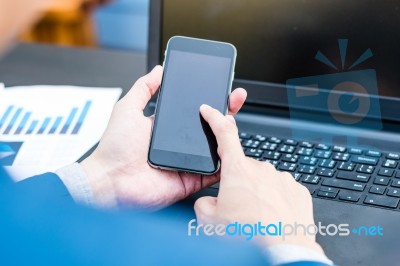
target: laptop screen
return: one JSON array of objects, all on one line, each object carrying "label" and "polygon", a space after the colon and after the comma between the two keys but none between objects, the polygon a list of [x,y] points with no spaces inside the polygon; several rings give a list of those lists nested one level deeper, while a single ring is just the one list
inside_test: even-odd
[{"label": "laptop screen", "polygon": [[[315,90],[324,91],[327,95],[335,90],[342,93],[348,89],[352,93],[380,99],[382,109],[382,116],[400,116],[397,100],[400,96],[400,1],[392,0],[337,0],[333,1],[307,0],[166,0],[160,1],[160,31],[158,61],[162,62],[162,58],[168,39],[175,35],[181,35],[230,42],[236,46],[238,53],[235,74],[236,84],[250,90],[248,101],[253,102],[286,105],[291,104],[291,89],[301,88],[304,92],[294,95],[315,94]],[[299,106],[308,102],[299,101]]]}]

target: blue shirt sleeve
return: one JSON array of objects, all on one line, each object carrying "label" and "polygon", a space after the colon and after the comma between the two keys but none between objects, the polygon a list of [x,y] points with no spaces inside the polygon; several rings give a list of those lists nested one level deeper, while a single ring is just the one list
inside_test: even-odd
[{"label": "blue shirt sleeve", "polygon": [[70,204],[74,203],[73,199],[72,197],[63,183],[57,175],[53,173],[45,173],[45,174],[34,176],[21,181],[16,184],[15,189],[21,194],[29,195],[32,197],[39,198],[50,201],[55,202],[60,205]]}]

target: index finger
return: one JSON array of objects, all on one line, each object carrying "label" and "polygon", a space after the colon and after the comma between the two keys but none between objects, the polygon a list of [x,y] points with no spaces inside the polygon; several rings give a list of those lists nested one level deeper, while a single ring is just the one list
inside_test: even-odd
[{"label": "index finger", "polygon": [[233,123],[225,116],[217,110],[207,105],[203,104],[200,108],[201,115],[210,126],[216,138],[218,145],[218,152],[221,159],[225,161],[226,157],[243,156],[243,152],[238,135],[238,130],[235,124]]}]

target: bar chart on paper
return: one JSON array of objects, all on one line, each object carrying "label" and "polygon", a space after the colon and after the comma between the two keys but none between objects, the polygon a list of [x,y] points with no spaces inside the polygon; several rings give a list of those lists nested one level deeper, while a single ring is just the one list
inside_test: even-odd
[{"label": "bar chart on paper", "polygon": [[78,134],[86,118],[92,104],[92,100],[87,100],[84,105],[79,107],[77,106],[72,107],[69,111],[54,117],[51,115],[42,117],[36,116],[32,110],[26,110],[22,107],[13,105],[9,105],[6,109],[0,116],[0,133],[4,135],[20,135],[27,134],[25,135],[39,134],[37,135],[46,134]]},{"label": "bar chart on paper", "polygon": [[61,167],[75,162],[98,142],[107,126],[114,106],[120,96],[122,90],[118,88],[94,88],[67,86],[27,86],[25,87],[15,87],[7,89],[0,89],[0,167],[4,167],[16,181],[41,173],[55,170]]}]

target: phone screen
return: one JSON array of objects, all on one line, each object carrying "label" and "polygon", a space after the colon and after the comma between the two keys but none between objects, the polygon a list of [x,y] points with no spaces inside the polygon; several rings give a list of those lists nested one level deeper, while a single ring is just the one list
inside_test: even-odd
[{"label": "phone screen", "polygon": [[232,58],[220,56],[176,50],[170,50],[165,65],[165,70],[162,88],[162,95],[157,107],[157,124],[154,132],[152,149],[207,157],[211,157],[213,151],[217,147],[210,147],[210,137],[201,118],[199,107],[203,104],[207,104],[217,109],[222,112],[226,111],[227,102],[227,97],[231,83]]}]

